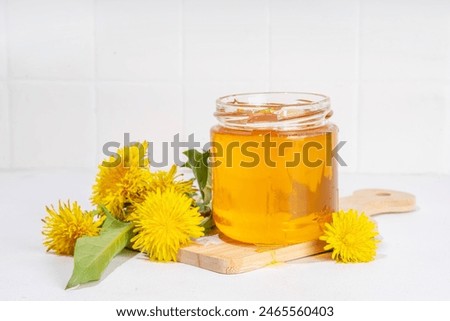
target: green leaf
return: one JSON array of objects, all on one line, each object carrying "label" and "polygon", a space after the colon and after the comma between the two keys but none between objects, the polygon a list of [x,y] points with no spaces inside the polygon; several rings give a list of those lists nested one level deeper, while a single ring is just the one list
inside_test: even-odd
[{"label": "green leaf", "polygon": [[213,221],[212,215],[208,215],[210,216],[205,217],[200,224],[204,229],[204,235],[208,235],[213,229],[215,226],[214,219]]},{"label": "green leaf", "polygon": [[106,219],[98,236],[91,237],[87,236],[78,239],[75,246],[74,257],[74,268],[73,273],[66,287],[68,289],[91,281],[95,281],[100,279],[103,272],[114,257],[126,247],[133,235],[133,229],[134,227],[132,223],[127,223],[116,220],[104,207],[103,210],[106,214]]},{"label": "green leaf", "polygon": [[210,151],[200,152],[194,149],[191,149],[184,152],[188,159],[188,161],[182,166],[192,169],[200,191],[202,200],[196,204],[199,208],[200,213],[205,217],[200,225],[204,227],[206,235],[215,225],[212,216],[212,199],[211,176],[211,168],[209,164]]},{"label": "green leaf", "polygon": [[211,171],[208,165],[208,160],[210,156],[210,151],[200,152],[194,149],[191,149],[184,152],[184,154],[188,157],[188,161],[182,166],[186,167],[191,168],[195,177],[196,178],[203,202],[203,205],[210,207],[212,193],[211,192]]}]

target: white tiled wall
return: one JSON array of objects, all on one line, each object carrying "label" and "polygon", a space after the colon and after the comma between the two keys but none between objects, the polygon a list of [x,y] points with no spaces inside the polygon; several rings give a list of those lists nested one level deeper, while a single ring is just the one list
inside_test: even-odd
[{"label": "white tiled wall", "polygon": [[10,129],[10,117],[9,110],[8,91],[7,86],[5,81],[0,81],[0,168],[9,168],[11,165],[11,158]]},{"label": "white tiled wall", "polygon": [[10,86],[10,95],[12,159],[13,166],[21,168],[26,167],[36,168],[47,167],[86,167],[93,165],[96,147],[94,101],[94,93],[91,86],[85,83],[63,82],[43,82],[15,81]]},{"label": "white tiled wall", "polygon": [[358,37],[359,9],[357,0],[331,1],[320,0],[316,1],[301,1],[293,0],[283,1],[271,0],[269,9],[270,19],[270,75],[273,82],[289,80],[319,81],[336,83],[346,81],[355,81],[358,77]]},{"label": "white tiled wall", "polygon": [[10,159],[10,144],[9,107],[7,81],[7,60],[6,29],[6,16],[5,12],[6,4],[5,0],[0,0],[0,168],[9,168],[11,164]]},{"label": "white tiled wall", "polygon": [[[107,141],[124,142],[124,133],[130,133],[130,141],[138,141],[147,140],[153,142],[155,155],[151,155],[156,162],[162,162],[162,142],[171,142],[175,133],[181,133],[183,129],[183,113],[182,86],[177,82],[133,83],[111,82],[102,82],[97,85],[97,124],[98,146],[102,146]],[[97,152],[97,162],[104,158],[100,147]]]},{"label": "white tiled wall", "polygon": [[334,112],[333,120],[340,126],[340,139],[348,141],[341,154],[349,166],[342,171],[421,173],[450,173],[450,0],[399,0],[381,1],[359,0],[216,0],[0,0],[0,169],[94,167],[101,157],[103,144],[110,140],[123,141],[123,132],[130,132],[132,140],[147,139],[156,142],[155,161],[162,157],[159,143],[170,140],[178,132],[184,137],[192,133],[203,143],[208,141],[209,129],[215,122],[213,115],[215,98],[228,93],[262,91],[310,91],[331,95]]},{"label": "white tiled wall", "polygon": [[93,5],[91,0],[78,0],[74,1],[58,0],[12,0],[7,2],[7,17],[9,73],[8,77],[12,80],[30,79],[35,80],[53,80],[57,81],[72,80],[92,80],[94,63],[93,56],[94,41],[93,34]]},{"label": "white tiled wall", "polygon": [[268,42],[268,11],[266,2],[259,0],[236,0],[220,1],[198,0],[185,0],[183,9],[183,32],[184,78],[187,82],[194,81],[258,82],[262,79],[267,81],[269,61]]},{"label": "white tiled wall", "polygon": [[6,33],[7,26],[6,17],[7,19],[6,12],[6,0],[0,0],[0,81],[2,81],[6,80],[7,76],[7,31]]},{"label": "white tiled wall", "polygon": [[94,1],[95,11],[95,40],[96,52],[95,56],[97,80],[144,81],[152,81],[181,80],[181,72],[182,48],[181,33],[182,9],[180,0],[171,1],[163,0],[100,0]]}]

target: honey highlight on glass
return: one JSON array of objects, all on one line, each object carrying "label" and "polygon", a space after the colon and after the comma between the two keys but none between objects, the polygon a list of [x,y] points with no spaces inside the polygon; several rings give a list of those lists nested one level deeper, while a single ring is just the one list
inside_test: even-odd
[{"label": "honey highlight on glass", "polygon": [[316,239],[321,235],[324,223],[330,221],[332,212],[338,209],[337,166],[332,151],[337,141],[337,127],[328,120],[332,113],[328,97],[319,94],[301,93],[254,93],[232,95],[219,98],[215,114],[219,124],[211,129],[212,154],[211,165],[212,169],[213,211],[215,223],[221,232],[231,238],[242,242],[263,245],[281,245],[297,243]]}]

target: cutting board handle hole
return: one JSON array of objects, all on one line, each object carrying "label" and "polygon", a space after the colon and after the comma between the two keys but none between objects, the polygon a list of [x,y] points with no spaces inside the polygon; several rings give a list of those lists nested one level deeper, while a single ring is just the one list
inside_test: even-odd
[{"label": "cutting board handle hole", "polygon": [[383,196],[381,197],[391,196],[391,193],[385,192],[380,192],[375,194],[378,196]]}]

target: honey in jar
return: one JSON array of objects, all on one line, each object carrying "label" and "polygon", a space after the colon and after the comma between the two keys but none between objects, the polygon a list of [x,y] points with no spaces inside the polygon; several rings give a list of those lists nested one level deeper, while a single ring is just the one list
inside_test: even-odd
[{"label": "honey in jar", "polygon": [[331,115],[329,98],[323,95],[307,93],[254,93],[232,95],[218,98],[215,116],[220,124],[211,129],[212,159],[213,214],[216,225],[222,233],[231,238],[242,242],[265,245],[281,245],[297,243],[316,239],[321,235],[324,223],[330,221],[332,212],[338,209],[337,165],[331,152],[337,141],[337,127],[328,120]]}]

